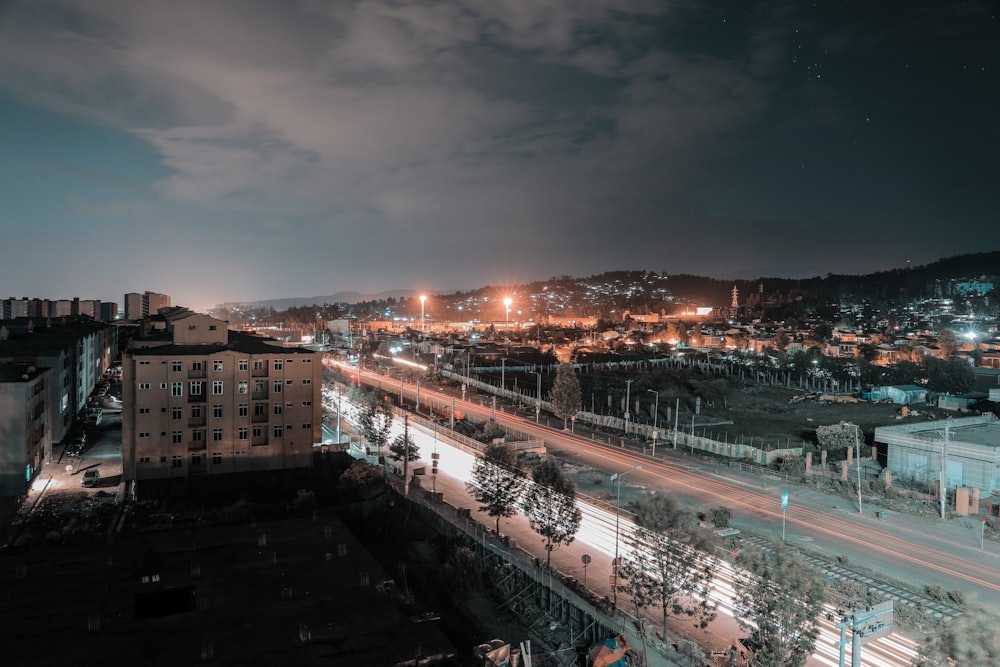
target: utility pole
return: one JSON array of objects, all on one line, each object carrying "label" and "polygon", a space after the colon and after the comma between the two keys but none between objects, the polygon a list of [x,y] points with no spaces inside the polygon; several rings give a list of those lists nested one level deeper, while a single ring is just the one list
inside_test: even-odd
[{"label": "utility pole", "polygon": [[408,467],[410,448],[408,432],[408,414],[404,414],[403,455],[403,467],[404,489],[404,497],[408,497],[409,484]]},{"label": "utility pole", "polygon": [[675,415],[675,421],[673,439],[673,448],[676,449],[677,447],[678,436],[679,420],[679,396],[676,400]]},{"label": "utility pole", "polygon": [[939,489],[940,499],[940,512],[942,520],[946,518],[947,474],[947,450],[951,435],[951,418],[949,417],[946,421],[944,429],[944,437],[942,443],[941,465]]},{"label": "utility pole", "polygon": [[627,437],[630,415],[629,409],[630,395],[630,386],[633,381],[632,379],[626,380],[627,389],[624,418],[625,419],[624,426],[624,433]]},{"label": "utility pole", "polygon": [[862,503],[861,476],[860,451],[860,440],[859,427],[855,424],[856,436],[856,448],[855,463],[857,467],[857,488],[859,508],[859,514],[863,514]]},{"label": "utility pole", "polygon": [[657,437],[658,413],[658,402],[659,394],[658,390],[650,389],[646,390],[655,394],[654,416],[652,451],[652,456],[655,457],[656,441]]}]

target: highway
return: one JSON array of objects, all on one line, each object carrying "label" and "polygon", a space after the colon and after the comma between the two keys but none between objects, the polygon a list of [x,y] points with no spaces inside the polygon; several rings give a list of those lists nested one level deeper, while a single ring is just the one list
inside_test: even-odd
[{"label": "highway", "polygon": [[[678,500],[701,512],[721,505],[733,510],[733,522],[744,530],[780,539],[782,532],[781,492],[789,490],[792,498],[784,517],[786,541],[830,557],[841,557],[893,578],[939,585],[948,590],[964,590],[972,599],[993,600],[999,590],[996,548],[980,551],[978,540],[957,543],[953,531],[933,531],[934,522],[881,521],[870,511],[864,514],[824,505],[828,498],[795,485],[783,490],[770,480],[766,486],[756,479],[668,451],[655,459],[633,450],[613,446],[538,424],[534,420],[493,410],[490,399],[463,400],[422,384],[419,389],[421,412],[454,404],[459,410],[478,419],[495,418],[500,423],[531,438],[543,440],[552,454],[608,473],[621,472],[641,463],[643,467],[629,476],[630,482],[677,494]],[[603,508],[581,504],[585,519],[573,551],[582,553],[583,545],[612,557],[615,549],[614,514]],[[915,654],[916,644],[897,633],[865,645],[862,661],[863,665],[908,665]],[[824,631],[810,665],[836,665],[839,631],[825,615],[821,620]],[[364,382],[403,393],[411,403],[415,400],[417,388],[398,379],[364,373]],[[731,572],[727,571],[715,584],[720,617],[731,617]],[[461,465],[451,453],[447,467],[442,459],[442,469],[462,482],[471,469],[471,458]],[[627,519],[620,520],[623,535],[632,529]],[[730,629],[723,636],[738,636],[738,631]],[[436,449],[443,452],[442,443],[434,443]]]}]

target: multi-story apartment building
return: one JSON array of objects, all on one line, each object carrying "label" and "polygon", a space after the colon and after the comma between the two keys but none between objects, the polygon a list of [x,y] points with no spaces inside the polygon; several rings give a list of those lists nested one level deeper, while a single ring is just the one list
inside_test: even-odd
[{"label": "multi-story apartment building", "polygon": [[162,308],[171,308],[171,297],[168,295],[151,292],[147,290],[143,293],[126,293],[124,297],[125,301],[125,319],[136,320],[156,314]]},{"label": "multi-story apartment building", "polygon": [[0,362],[15,363],[52,369],[52,376],[48,386],[49,425],[52,441],[59,442],[68,432],[75,414],[85,407],[88,397],[117,353],[116,329],[108,324],[97,322],[85,316],[58,318],[22,318],[0,321]]},{"label": "multi-story apartment building", "polygon": [[123,467],[125,480],[138,482],[310,467],[314,445],[322,441],[321,356],[308,349],[284,347],[276,341],[241,332],[229,331],[227,322],[178,307],[160,314],[161,323],[145,327],[123,356]]},{"label": "multi-story apartment building", "polygon": [[0,413],[3,417],[3,426],[0,430],[0,497],[17,497],[26,495],[30,485],[38,474],[46,457],[51,455],[51,432],[48,426],[48,414],[49,386],[52,373],[50,369],[20,364],[0,364]]}]

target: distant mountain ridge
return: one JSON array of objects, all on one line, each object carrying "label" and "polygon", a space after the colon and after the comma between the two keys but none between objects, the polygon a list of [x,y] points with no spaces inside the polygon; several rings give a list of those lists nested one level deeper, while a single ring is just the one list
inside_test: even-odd
[{"label": "distant mountain ridge", "polygon": [[392,290],[373,294],[368,294],[350,291],[338,292],[334,294],[321,296],[281,298],[249,302],[243,305],[261,308],[269,307],[278,310],[286,310],[292,307],[345,303],[351,304],[389,299],[409,298],[415,295],[414,290]]},{"label": "distant mountain ridge", "polygon": [[[911,298],[925,294],[936,281],[985,276],[1000,278],[1000,250],[943,258],[925,265],[903,267],[866,274],[830,274],[808,278],[783,278],[778,276],[750,278],[719,278],[679,273],[660,272],[654,282],[672,294],[712,304],[725,304],[729,302],[732,287],[737,287],[741,295],[752,294],[764,283],[769,293],[782,293],[789,297],[810,295],[828,302],[846,294],[879,299],[904,297]],[[294,307],[362,303],[416,298],[418,292],[411,290],[393,290],[372,294],[347,291],[324,296],[285,298],[250,302],[244,305],[256,307],[269,307],[279,311]],[[648,283],[647,276],[656,275],[644,270],[621,270],[585,277],[562,276],[510,286],[505,289],[541,292],[546,286],[567,288],[584,283],[617,282],[621,284]],[[466,291],[434,292],[434,296],[447,297],[495,292],[497,287],[485,286]],[[623,301],[619,306],[627,309],[630,305]]]}]

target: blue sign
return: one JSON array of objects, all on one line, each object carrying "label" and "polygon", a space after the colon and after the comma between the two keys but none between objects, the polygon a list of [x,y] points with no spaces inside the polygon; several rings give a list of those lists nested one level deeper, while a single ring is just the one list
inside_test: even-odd
[{"label": "blue sign", "polygon": [[782,510],[786,510],[788,506],[789,494],[788,492],[784,492],[782,495],[781,502]]}]

